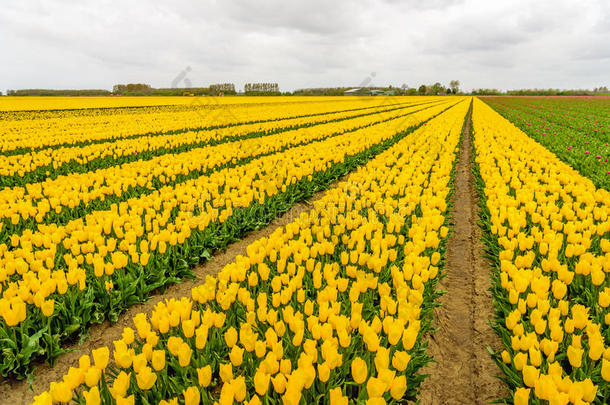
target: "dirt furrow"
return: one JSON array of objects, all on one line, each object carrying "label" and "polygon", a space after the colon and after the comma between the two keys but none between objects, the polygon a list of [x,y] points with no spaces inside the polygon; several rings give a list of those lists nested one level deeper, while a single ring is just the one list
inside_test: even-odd
[{"label": "dirt furrow", "polygon": [[434,335],[429,337],[428,353],[435,359],[423,372],[431,375],[423,382],[420,400],[422,405],[484,404],[504,396],[506,389],[501,381],[494,377],[501,373],[487,351],[488,345],[495,349],[501,347],[501,342],[488,324],[494,315],[490,290],[490,265],[483,256],[483,245],[480,239],[481,231],[477,224],[477,195],[472,174],[471,112],[469,111],[463,134],[455,176],[455,190],[452,217],[454,224],[454,231],[450,236],[446,253],[447,261],[444,271],[446,276],[437,287],[447,292],[439,300],[442,305],[435,309],[434,322],[438,329]]}]

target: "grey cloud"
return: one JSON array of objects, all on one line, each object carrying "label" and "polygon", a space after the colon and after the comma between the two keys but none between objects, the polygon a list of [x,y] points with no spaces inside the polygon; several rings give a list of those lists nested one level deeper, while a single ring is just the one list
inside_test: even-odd
[{"label": "grey cloud", "polygon": [[610,67],[610,6],[603,0],[486,1],[480,0],[434,0],[422,2],[413,0],[313,1],[245,0],[173,0],[91,1],[25,0],[6,4],[0,14],[0,31],[5,59],[0,66],[0,89],[42,87],[88,87],[109,88],[117,82],[138,81],[161,87],[168,86],[183,68],[191,66],[188,78],[195,86],[224,81],[234,82],[239,87],[248,81],[278,81],[282,89],[359,84],[374,70],[373,84],[416,85],[459,78],[466,89],[480,87],[593,87],[608,83]]},{"label": "grey cloud", "polygon": [[353,5],[347,2],[336,1],[316,0],[305,2],[294,2],[275,0],[261,0],[254,2],[247,0],[232,0],[223,2],[223,11],[227,17],[240,21],[248,25],[269,28],[282,28],[292,30],[299,30],[307,33],[324,35],[338,33],[355,28],[362,24],[365,10],[357,3]]},{"label": "grey cloud", "polygon": [[429,0],[425,1],[415,0],[382,0],[385,2],[391,4],[391,5],[409,9],[410,10],[441,10],[446,9],[449,7],[463,4],[466,0]]}]

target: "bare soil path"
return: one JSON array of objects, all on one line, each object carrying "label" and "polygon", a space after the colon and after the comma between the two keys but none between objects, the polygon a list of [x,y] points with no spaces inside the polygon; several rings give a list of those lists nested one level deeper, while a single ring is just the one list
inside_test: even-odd
[{"label": "bare soil path", "polygon": [[477,194],[471,169],[472,143],[470,131],[471,125],[471,112],[470,110],[463,131],[460,152],[455,175],[455,190],[452,216],[455,230],[450,236],[446,255],[447,261],[444,271],[446,276],[437,287],[448,292],[439,299],[442,306],[435,309],[434,322],[438,329],[434,335],[429,337],[428,353],[435,359],[436,363],[430,363],[423,372],[430,375],[423,383],[420,398],[421,405],[486,404],[505,395],[504,383],[493,376],[501,374],[485,347],[490,346],[497,350],[502,344],[487,322],[493,317],[493,310],[489,279],[490,266],[482,253],[481,231],[476,222],[478,218]]},{"label": "bare soil path", "polygon": [[[69,347],[75,351],[61,355],[52,367],[46,363],[38,365],[34,373],[33,391],[29,389],[28,383],[24,380],[20,381],[6,379],[0,380],[0,404],[7,404],[18,405],[31,403],[35,395],[47,390],[51,382],[60,380],[68,371],[69,367],[77,365],[79,357],[84,354],[90,354],[91,350],[103,346],[107,346],[112,350],[112,342],[121,338],[124,327],[133,327],[132,319],[134,315],[144,312],[150,315],[155,305],[160,301],[171,298],[190,297],[192,288],[202,282],[206,275],[215,275],[227,264],[235,260],[236,255],[246,255],[246,247],[255,240],[269,235],[278,228],[291,222],[304,212],[312,208],[312,203],[324,195],[326,191],[320,191],[306,202],[297,203],[294,207],[262,229],[250,233],[245,237],[229,246],[223,251],[216,252],[210,261],[193,269],[196,277],[192,280],[187,280],[170,286],[162,293],[151,296],[150,300],[145,303],[133,306],[121,315],[117,323],[111,324],[107,321],[101,324],[92,326],[89,337],[80,345],[74,344]],[[336,181],[331,188],[336,186]]]}]

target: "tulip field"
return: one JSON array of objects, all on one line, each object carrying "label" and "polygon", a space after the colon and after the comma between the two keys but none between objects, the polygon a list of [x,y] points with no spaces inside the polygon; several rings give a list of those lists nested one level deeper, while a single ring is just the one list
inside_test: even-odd
[{"label": "tulip field", "polygon": [[610,97],[576,98],[556,98],[534,97],[529,98],[511,97],[497,97],[485,99],[489,104],[506,118],[531,137],[543,145],[565,162],[580,172],[580,174],[591,179],[597,187],[610,189]]},{"label": "tulip field", "polygon": [[[485,242],[495,267],[492,288],[497,317],[495,326],[505,346],[498,361],[508,384],[514,391],[514,404],[543,403],[559,404],[610,403],[610,278],[610,194],[607,189],[596,187],[589,177],[595,178],[597,167],[579,166],[581,173],[564,163],[565,155],[551,152],[545,145],[564,141],[560,136],[541,141],[537,136],[529,137],[476,98],[472,117],[476,158],[475,166],[480,189],[483,224],[487,231]],[[604,139],[602,134],[593,139]]]},{"label": "tulip field", "polygon": [[[498,342],[474,342],[488,348],[506,393],[495,398],[499,404],[604,404],[610,402],[610,165],[610,100],[604,98],[416,97],[277,97],[173,98],[169,97],[97,98],[19,98],[0,101],[0,373],[7,386],[22,380],[35,381],[40,364],[52,365],[88,338],[91,328],[128,317],[130,326],[121,328],[121,338],[79,354],[80,359],[28,398],[36,404],[76,403],[81,404],[401,404],[418,401],[430,362],[438,361],[427,352],[428,341],[439,328],[435,313],[442,290],[438,284],[449,270],[446,253],[454,230],[455,176],[465,136],[472,140],[472,162],[467,162],[478,200],[477,209],[485,251],[473,253],[487,257],[493,316],[489,318]],[[315,198],[309,207],[265,236],[254,240],[218,272],[197,280],[189,294],[160,300],[151,312],[133,312],[133,306],[195,276],[193,269],[215,259],[215,253],[272,223],[297,204]]]}]

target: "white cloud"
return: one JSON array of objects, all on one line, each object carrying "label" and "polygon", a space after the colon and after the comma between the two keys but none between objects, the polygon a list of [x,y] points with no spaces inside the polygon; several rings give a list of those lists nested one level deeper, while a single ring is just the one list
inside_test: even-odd
[{"label": "white cloud", "polygon": [[188,79],[195,85],[230,81],[241,87],[247,81],[277,81],[282,89],[359,84],[376,71],[371,83],[418,86],[423,83],[459,79],[465,89],[484,87],[511,88],[537,87],[587,88],[610,84],[610,8],[605,0],[484,1],[480,0],[435,0],[426,2],[389,0],[313,0],[308,2],[289,0],[232,0],[164,1],[158,0],[94,1],[24,0],[5,4],[0,14],[0,35],[3,39],[0,88],[110,88],[114,83],[145,82],[157,87],[167,87],[182,70],[189,66]]}]

